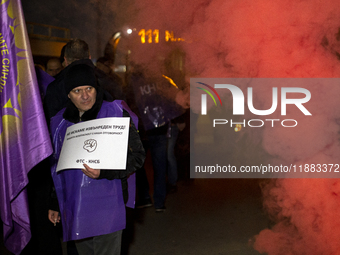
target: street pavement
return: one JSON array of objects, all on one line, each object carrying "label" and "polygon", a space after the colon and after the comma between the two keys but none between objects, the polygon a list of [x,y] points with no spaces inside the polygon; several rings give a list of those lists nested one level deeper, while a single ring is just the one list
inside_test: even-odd
[{"label": "street pavement", "polygon": [[[123,234],[122,255],[231,255],[256,255],[260,254],[251,247],[255,234],[270,226],[270,222],[262,208],[261,193],[259,186],[260,180],[254,179],[188,179],[179,181],[177,193],[168,194],[166,201],[166,212],[156,213],[153,207],[141,209],[128,209],[127,214],[127,227]],[[1,242],[0,249],[0,254],[5,255],[11,254],[6,251]],[[152,185],[152,169],[147,175]]]},{"label": "street pavement", "polygon": [[255,234],[271,225],[262,208],[261,193],[259,186],[260,180],[254,179],[191,179],[184,181],[179,181],[177,193],[167,195],[166,206],[166,211],[162,213],[156,213],[153,207],[128,211],[128,226],[124,233],[122,255],[199,255],[203,254],[224,255],[255,255],[260,254],[251,247]]}]

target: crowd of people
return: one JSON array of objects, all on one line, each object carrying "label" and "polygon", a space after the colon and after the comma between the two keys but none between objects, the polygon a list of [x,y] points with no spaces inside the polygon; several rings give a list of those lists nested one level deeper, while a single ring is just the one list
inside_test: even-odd
[{"label": "crowd of people", "polygon": [[[114,72],[114,61],[111,54],[105,54],[94,63],[91,59],[90,51],[86,42],[80,39],[72,39],[62,49],[60,58],[55,57],[48,60],[45,67],[36,68],[47,124],[49,128],[54,151],[53,155],[30,171],[28,189],[32,230],[32,238],[22,254],[62,254],[60,235],[67,244],[67,254],[121,254],[122,233],[126,225],[125,206],[140,209],[154,206],[155,213],[164,213],[166,209],[165,203],[167,195],[177,191],[178,171],[176,148],[179,134],[188,128],[189,97],[185,86],[179,88],[178,96],[172,100],[161,98],[157,91],[159,85],[168,81],[148,76],[146,69],[134,63],[123,79]],[[126,169],[95,169],[86,164],[79,169],[67,169],[57,173],[56,169],[67,128],[78,123],[109,117],[126,117],[130,119],[127,150]],[[150,155],[152,165],[154,184],[151,192],[148,179],[149,165],[145,164],[146,155]],[[151,90],[142,90],[146,86],[153,86]],[[110,144],[107,148],[118,145]],[[114,154],[111,160],[115,160]]]}]

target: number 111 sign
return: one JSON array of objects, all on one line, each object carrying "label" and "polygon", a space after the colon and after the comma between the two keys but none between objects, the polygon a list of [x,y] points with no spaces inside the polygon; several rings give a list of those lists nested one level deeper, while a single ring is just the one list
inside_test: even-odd
[{"label": "number 111 sign", "polygon": [[[155,43],[159,43],[160,41],[160,37],[163,38],[161,34],[159,29],[153,29],[155,30],[149,29],[150,30],[141,29],[138,33],[138,34],[140,37],[141,43],[150,43],[148,44]],[[165,30],[164,36],[165,42],[173,42],[184,41],[184,39],[182,38],[176,38],[174,35],[173,31],[171,31]]]}]

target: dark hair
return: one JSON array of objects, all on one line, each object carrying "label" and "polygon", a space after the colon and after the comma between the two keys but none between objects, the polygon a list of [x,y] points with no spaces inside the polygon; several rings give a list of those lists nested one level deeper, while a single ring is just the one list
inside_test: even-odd
[{"label": "dark hair", "polygon": [[99,57],[96,62],[96,63],[100,63],[105,64],[109,61],[111,61],[106,57]]},{"label": "dark hair", "polygon": [[84,59],[88,59],[90,55],[89,54],[89,49],[88,44],[84,41],[80,39],[72,39],[74,40],[70,40],[65,46],[65,50],[64,55],[68,62],[71,63],[75,61],[76,60]]},{"label": "dark hair", "polygon": [[61,53],[59,59],[62,64],[64,62],[65,50],[66,46],[65,44],[62,48]]}]

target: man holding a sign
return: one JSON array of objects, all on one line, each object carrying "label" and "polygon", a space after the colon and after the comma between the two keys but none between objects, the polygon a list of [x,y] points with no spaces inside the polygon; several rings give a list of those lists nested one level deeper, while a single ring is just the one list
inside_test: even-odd
[{"label": "man holding a sign", "polygon": [[75,65],[65,75],[65,86],[70,100],[67,106],[51,119],[51,131],[54,149],[53,162],[51,170],[58,201],[59,208],[55,207],[49,210],[49,220],[55,224],[61,220],[63,228],[63,241],[75,240],[77,248],[79,254],[120,254],[122,231],[126,226],[125,206],[134,207],[135,193],[135,177],[134,172],[142,166],[145,158],[145,153],[136,128],[137,124],[136,116],[123,101],[107,102],[103,100],[103,90],[97,86],[94,69],[86,65]]}]

